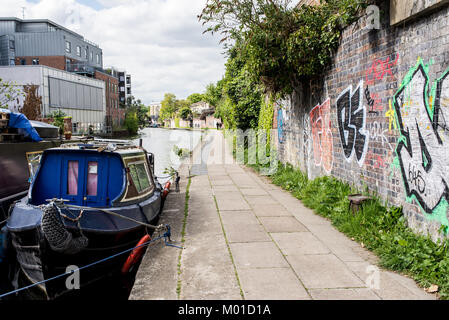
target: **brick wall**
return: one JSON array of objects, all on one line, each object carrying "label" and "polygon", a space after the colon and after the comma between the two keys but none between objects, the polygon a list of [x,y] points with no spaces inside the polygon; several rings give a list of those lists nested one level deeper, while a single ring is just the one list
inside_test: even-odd
[{"label": "brick wall", "polygon": [[115,126],[123,125],[125,116],[125,109],[120,108],[118,88],[118,79],[110,75],[97,71],[95,73],[95,78],[101,80],[105,82],[106,109],[107,125],[110,126],[114,125]]},{"label": "brick wall", "polygon": [[409,224],[416,231],[429,232],[436,238],[441,224],[449,225],[447,216],[449,195],[449,136],[449,82],[446,78],[449,65],[449,9],[447,5],[418,18],[396,26],[390,26],[389,8],[388,1],[383,1],[381,6],[381,30],[370,30],[366,28],[366,17],[344,30],[342,41],[333,63],[326,71],[323,78],[297,90],[287,101],[280,102],[275,113],[274,126],[277,130],[277,145],[281,160],[298,166],[312,178],[323,175],[332,175],[363,190],[367,187],[392,204],[402,205]]},{"label": "brick wall", "polygon": [[15,64],[17,65],[21,65],[22,63],[21,62],[24,58],[26,66],[27,65],[32,65],[32,60],[36,58],[39,59],[39,65],[43,65],[51,67],[62,70],[65,70],[66,64],[66,57],[64,56],[40,56],[32,57],[26,56],[28,57],[16,57],[15,60]]}]

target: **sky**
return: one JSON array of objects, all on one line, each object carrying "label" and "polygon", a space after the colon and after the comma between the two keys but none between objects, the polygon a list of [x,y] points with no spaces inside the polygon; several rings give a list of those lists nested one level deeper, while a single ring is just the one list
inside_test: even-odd
[{"label": "sky", "polygon": [[23,7],[25,7],[25,19],[49,19],[82,35],[86,39],[98,44],[103,51],[103,68],[112,66],[130,73],[132,77],[132,94],[146,104],[162,101],[165,92],[174,93],[178,99],[183,99],[192,93],[203,93],[207,84],[220,80],[224,73],[225,58],[218,37],[203,33],[203,28],[197,17],[207,0],[2,0],[1,16],[23,18]]}]

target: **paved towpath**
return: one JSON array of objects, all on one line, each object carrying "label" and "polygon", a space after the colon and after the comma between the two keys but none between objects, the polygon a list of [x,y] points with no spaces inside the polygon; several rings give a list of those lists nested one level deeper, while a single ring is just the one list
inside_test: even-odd
[{"label": "paved towpath", "polygon": [[[233,162],[221,132],[212,131],[204,142],[205,148],[195,150],[192,164],[182,166],[180,172],[182,178],[181,193],[170,193],[161,222],[170,223],[173,229],[173,240],[180,245],[184,226],[184,250],[166,247],[158,243],[147,251],[139,271],[130,299],[262,299],[296,299],[435,299],[434,295],[428,294],[407,277],[379,269],[376,265],[376,257],[358,244],[336,230],[329,221],[315,214],[294,197],[252,171]],[[184,213],[188,175],[192,175],[189,187],[188,216]]]}]

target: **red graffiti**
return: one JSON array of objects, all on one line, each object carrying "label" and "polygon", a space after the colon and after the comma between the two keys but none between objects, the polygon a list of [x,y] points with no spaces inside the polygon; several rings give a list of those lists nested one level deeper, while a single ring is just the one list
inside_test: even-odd
[{"label": "red graffiti", "polygon": [[326,172],[330,173],[333,165],[333,138],[330,117],[330,99],[327,99],[322,105],[318,105],[310,111],[310,120],[312,133],[314,161],[317,166],[322,165]]},{"label": "red graffiti", "polygon": [[370,151],[367,155],[366,160],[365,159],[366,164],[371,165],[372,162],[372,167],[375,169],[383,169],[388,167],[388,166],[385,162],[380,155],[376,155],[371,152]]},{"label": "red graffiti", "polygon": [[373,61],[372,65],[371,66],[366,72],[366,84],[369,85],[373,85],[376,81],[380,81],[383,80],[386,75],[391,75],[389,76],[394,77],[392,69],[397,63],[399,58],[399,53],[398,55],[397,53],[395,61],[390,61],[390,57],[388,57],[384,60],[380,59]]}]

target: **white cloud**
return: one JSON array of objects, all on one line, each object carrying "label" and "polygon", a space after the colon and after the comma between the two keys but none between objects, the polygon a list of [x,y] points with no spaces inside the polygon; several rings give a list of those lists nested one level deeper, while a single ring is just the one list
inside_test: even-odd
[{"label": "white cloud", "polygon": [[81,34],[87,39],[100,45],[103,50],[104,66],[114,66],[128,71],[132,76],[133,94],[145,103],[161,100],[165,92],[175,93],[178,98],[185,98],[191,93],[204,91],[206,84],[219,80],[223,74],[225,58],[221,55],[222,49],[218,44],[218,39],[206,34],[202,34],[203,29],[197,18],[206,0],[96,0],[105,7],[98,11],[72,0],[44,0],[34,3],[23,0],[2,0],[4,16],[16,16],[21,18],[21,7],[26,6],[26,18],[38,18],[51,20]]}]

